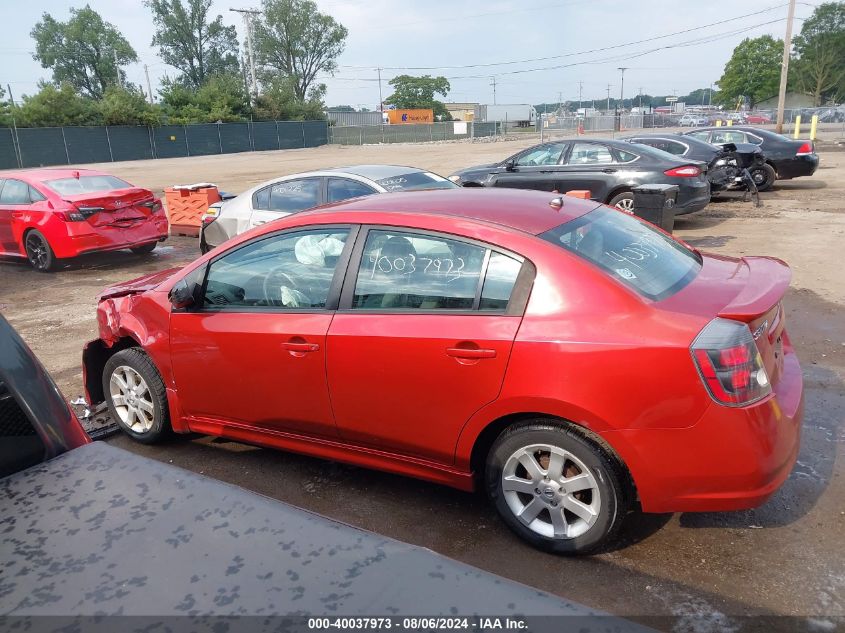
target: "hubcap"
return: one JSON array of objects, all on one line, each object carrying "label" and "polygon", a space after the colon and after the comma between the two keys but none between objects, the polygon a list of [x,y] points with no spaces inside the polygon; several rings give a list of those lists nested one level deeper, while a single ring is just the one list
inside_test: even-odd
[{"label": "hubcap", "polygon": [[525,446],[513,453],[504,465],[501,484],[505,501],[512,512],[524,525],[539,535],[557,539],[571,539],[586,533],[595,523],[601,510],[601,496],[595,477],[582,461],[571,453],[556,446],[541,444]]},{"label": "hubcap", "polygon": [[47,264],[48,255],[47,246],[39,236],[31,234],[26,237],[26,250],[29,258],[33,265],[39,268],[44,268]]},{"label": "hubcap", "polygon": [[759,185],[759,184],[763,183],[766,179],[764,172],[760,171],[755,171],[752,175],[754,182]]},{"label": "hubcap", "polygon": [[615,206],[619,209],[624,211],[628,213],[633,213],[634,209],[634,202],[632,198],[627,198],[619,201]]},{"label": "hubcap", "polygon": [[119,366],[113,371],[109,382],[111,399],[117,414],[124,425],[135,433],[146,433],[151,429],[154,421],[154,407],[150,391],[146,383],[139,373],[129,366]]}]

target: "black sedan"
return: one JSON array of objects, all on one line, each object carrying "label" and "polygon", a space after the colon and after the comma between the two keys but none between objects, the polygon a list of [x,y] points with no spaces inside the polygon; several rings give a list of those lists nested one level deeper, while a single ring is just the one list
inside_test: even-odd
[{"label": "black sedan", "polygon": [[707,164],[677,157],[651,147],[612,140],[578,140],[549,142],[526,149],[496,164],[478,166],[458,171],[448,178],[461,186],[503,187],[555,191],[563,193],[574,190],[588,190],[592,199],[628,211],[633,210],[633,188],[645,184],[671,184],[680,186],[675,210],[678,215],[702,210],[710,201],[710,185],[706,174]]},{"label": "black sedan", "polygon": [[765,155],[768,163],[773,167],[779,180],[783,180],[812,175],[818,167],[819,159],[812,141],[794,140],[771,131],[749,126],[733,126],[698,129],[684,134],[713,144],[730,143],[752,143],[760,147]]},{"label": "black sedan", "polygon": [[730,153],[735,152],[743,167],[747,167],[759,191],[765,191],[771,188],[777,177],[774,168],[766,162],[765,154],[758,145],[750,143],[729,143],[718,145],[707,142],[691,135],[667,133],[655,133],[653,134],[642,134],[625,138],[629,142],[647,145],[685,159],[706,162],[709,167],[708,173],[711,183],[711,193],[722,188],[713,178],[717,178],[718,170],[714,170],[716,163]]}]

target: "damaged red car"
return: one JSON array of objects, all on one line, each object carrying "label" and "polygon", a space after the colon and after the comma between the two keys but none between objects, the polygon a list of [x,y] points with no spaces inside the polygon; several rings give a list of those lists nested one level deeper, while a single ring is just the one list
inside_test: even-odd
[{"label": "damaged red car", "polygon": [[139,254],[152,252],[158,242],[168,238],[169,224],[161,202],[149,190],[136,187],[106,172],[84,169],[45,169],[0,172],[0,255],[26,258],[35,269],[43,272],[55,270],[62,260],[91,252],[129,249]]},{"label": "damaged red car", "polygon": [[124,432],[140,442],[152,443],[171,433],[202,433],[411,476],[467,490],[483,488],[507,525],[534,546],[560,553],[586,553],[604,546],[618,534],[628,513],[735,510],[764,503],[788,477],[798,453],[803,404],[801,369],[787,333],[782,300],[791,276],[787,265],[766,256],[735,258],[703,254],[633,216],[591,201],[518,190],[465,189],[372,196],[293,215],[244,233],[180,270],[166,271],[107,289],[98,299],[99,338],[86,345],[83,358],[88,402],[105,402]]}]

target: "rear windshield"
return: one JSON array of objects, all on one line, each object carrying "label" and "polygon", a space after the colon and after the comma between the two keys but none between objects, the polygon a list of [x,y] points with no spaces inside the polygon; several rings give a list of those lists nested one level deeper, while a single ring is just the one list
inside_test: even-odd
[{"label": "rear windshield", "polygon": [[413,172],[375,181],[389,192],[425,189],[445,189],[459,187],[446,178],[430,172]]},{"label": "rear windshield", "polygon": [[696,275],[701,267],[701,259],[697,254],[654,228],[648,223],[642,222],[623,212],[606,207],[601,207],[587,214],[544,233],[539,236],[595,264],[611,276],[649,299],[656,300],[667,298],[687,285]]},{"label": "rear windshield", "polygon": [[78,178],[65,178],[46,181],[45,184],[52,190],[61,195],[73,195],[94,193],[110,191],[110,190],[131,188],[132,185],[116,177],[109,175],[93,175],[89,176],[81,176]]},{"label": "rear windshield", "polygon": [[670,161],[676,164],[681,159],[677,156],[665,151],[643,143],[632,143],[634,151],[642,155],[648,155],[656,159],[664,161]]}]

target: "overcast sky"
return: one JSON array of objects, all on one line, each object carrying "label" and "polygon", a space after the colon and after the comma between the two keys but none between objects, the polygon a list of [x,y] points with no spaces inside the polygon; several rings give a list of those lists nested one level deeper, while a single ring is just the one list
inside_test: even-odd
[{"label": "overcast sky", "polygon": [[[316,0],[320,8],[346,26],[350,33],[335,76],[324,78],[328,88],[326,104],[377,107],[379,96],[376,67],[382,67],[384,98],[391,93],[387,80],[400,73],[447,75],[452,88],[447,100],[493,103],[491,77],[495,76],[497,103],[537,103],[579,99],[579,81],[583,83],[583,100],[606,98],[608,83],[613,97],[620,92],[620,66],[629,67],[624,76],[624,92],[626,99],[639,93],[682,95],[718,80],[733,48],[745,37],[770,33],[782,39],[785,29],[786,1],[768,0],[694,0],[551,0],[535,3],[510,0],[428,0],[410,3],[393,0]],[[35,91],[38,79],[51,77],[32,57],[33,43],[29,33],[44,11],[61,20],[67,20],[70,6],[84,7],[84,1],[52,0],[25,3],[18,0],[0,0],[5,27],[0,49],[0,82],[11,85],[15,97]],[[161,61],[150,44],[154,32],[149,11],[140,0],[90,0],[89,4],[124,34],[142,61],[127,68],[129,81],[145,87],[143,64],[148,64],[154,92],[160,77],[176,72]],[[244,32],[239,14],[231,13],[228,8],[259,7],[259,0],[215,0],[213,9],[229,24],[236,24],[242,43]],[[807,17],[821,0],[798,3],[796,17]],[[724,23],[642,43],[618,46],[719,22]],[[398,67],[432,67],[425,70],[402,70]],[[800,31],[800,18],[794,25]]]}]

